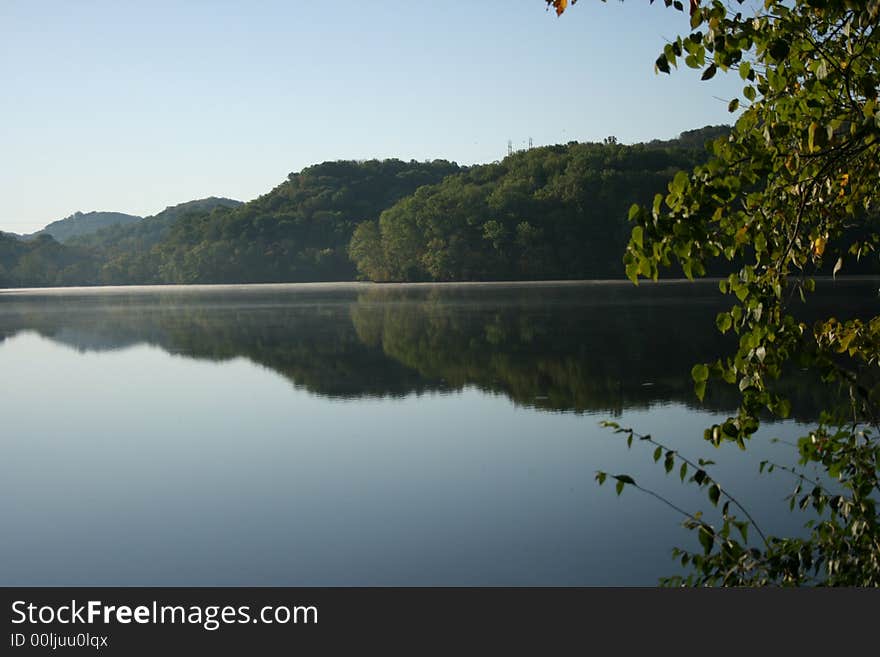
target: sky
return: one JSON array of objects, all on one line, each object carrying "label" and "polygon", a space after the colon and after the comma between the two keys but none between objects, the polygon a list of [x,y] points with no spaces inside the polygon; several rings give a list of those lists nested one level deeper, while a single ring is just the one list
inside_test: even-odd
[{"label": "sky", "polygon": [[78,211],[116,211],[146,216],[175,204],[212,195],[247,201],[271,190],[290,173],[326,160],[388,158],[425,160],[443,158],[465,164],[492,162],[506,156],[508,139],[518,148],[574,141],[598,141],[612,134],[625,143],[676,137],[681,131],[732,121],[726,105],[743,86],[735,73],[701,83],[698,72],[683,67],[669,76],[655,74],[653,63],[666,41],[689,31],[686,15],[646,1],[608,2],[581,0],[559,18],[539,0],[375,0],[281,0],[68,1],[0,0],[0,231],[26,233]]}]

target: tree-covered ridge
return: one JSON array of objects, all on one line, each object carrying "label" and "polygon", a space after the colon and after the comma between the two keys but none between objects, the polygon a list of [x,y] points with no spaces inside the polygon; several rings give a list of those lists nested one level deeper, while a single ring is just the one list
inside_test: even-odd
[{"label": "tree-covered ridge", "polygon": [[648,202],[679,172],[707,159],[703,143],[728,131],[720,125],[683,134],[679,139],[626,146],[609,137],[604,143],[574,143],[530,149],[510,155],[501,162],[469,168],[434,185],[423,187],[383,212],[379,219],[357,226],[349,251],[361,277],[373,281],[556,279],[622,278],[621,254],[630,235],[625,213],[633,202]]},{"label": "tree-covered ridge", "polygon": [[325,162],[291,174],[286,181],[264,196],[230,211],[186,216],[173,226],[167,239],[157,247],[160,280],[170,283],[282,282],[352,280],[356,271],[347,254],[347,247],[356,226],[363,221],[375,220],[383,210],[423,186],[436,183],[459,170],[458,165],[444,160],[422,161],[382,160]]},{"label": "tree-covered ridge", "polygon": [[143,218],[139,216],[116,212],[102,212],[94,211],[85,213],[77,212],[63,219],[50,223],[44,228],[34,233],[22,236],[23,239],[32,239],[44,235],[49,235],[59,242],[64,243],[77,237],[92,234],[104,228],[112,226],[124,226],[138,222]]},{"label": "tree-covered ridge", "polygon": [[688,132],[673,140],[626,146],[609,137],[604,143],[575,143],[537,148],[512,154],[500,162],[464,168],[444,160],[403,162],[399,159],[327,162],[303,169],[266,194],[248,203],[213,197],[174,206],[135,223],[112,226],[70,239],[65,245],[42,244],[42,249],[7,249],[1,286],[290,282],[354,280],[358,276],[374,280],[470,280],[623,278],[621,259],[629,234],[626,212],[633,202],[648,202],[679,171],[706,160],[705,141],[728,131],[720,126]]},{"label": "tree-covered ridge", "polygon": [[171,225],[185,214],[210,212],[217,207],[234,207],[243,204],[239,201],[221,197],[208,197],[166,207],[163,211],[145,218],[136,225],[115,225],[104,228],[91,234],[78,237],[70,241],[75,244],[96,249],[103,253],[115,254],[147,250],[165,238]]},{"label": "tree-covered ridge", "polygon": [[41,235],[31,240],[22,240],[14,235],[0,232],[0,288],[9,287],[35,287],[65,285],[69,281],[89,281],[95,279],[99,264],[92,253],[82,248],[62,245],[49,235]]},{"label": "tree-covered ridge", "polygon": [[221,197],[207,197],[167,207],[162,211],[135,224],[111,226],[92,234],[72,239],[70,244],[86,248],[93,251],[102,264],[96,280],[97,284],[152,284],[162,282],[159,273],[159,262],[152,250],[158,244],[167,238],[173,224],[187,214],[209,214],[217,209],[233,208],[243,204],[239,201]]}]

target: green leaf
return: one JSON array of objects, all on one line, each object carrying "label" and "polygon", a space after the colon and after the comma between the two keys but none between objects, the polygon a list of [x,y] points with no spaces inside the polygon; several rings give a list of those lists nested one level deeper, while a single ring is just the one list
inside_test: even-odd
[{"label": "green leaf", "polygon": [[717,315],[716,320],[716,325],[718,329],[721,333],[725,333],[731,328],[733,321],[730,313],[722,312]]},{"label": "green leaf", "polygon": [[808,151],[812,152],[817,149],[816,142],[816,137],[818,132],[819,126],[816,122],[812,122],[809,126],[808,131]]},{"label": "green leaf", "polygon": [[766,250],[767,244],[766,238],[763,233],[758,233],[753,240],[753,244],[757,252],[761,252]]},{"label": "green leaf", "polygon": [[682,463],[679,472],[680,479],[683,483],[687,474],[688,467],[686,463]]},{"label": "green leaf", "polygon": [[720,487],[716,484],[712,484],[708,490],[708,496],[713,505],[717,506],[720,496]]},{"label": "green leaf", "polygon": [[662,454],[662,447],[658,447],[654,450],[653,457],[654,462],[660,461],[659,460]]},{"label": "green leaf", "polygon": [[636,285],[638,285],[638,274],[639,266],[637,262],[633,262],[625,265],[625,273],[628,279]]},{"label": "green leaf", "polygon": [[666,454],[664,466],[667,474],[671,472],[674,466],[674,452],[670,451]]},{"label": "green leaf", "polygon": [[616,484],[616,493],[619,497],[620,496],[624,488],[624,482],[620,481],[619,480]]},{"label": "green leaf", "polygon": [[641,226],[635,226],[632,230],[631,238],[633,243],[637,245],[639,249],[644,249],[643,238],[643,230]]},{"label": "green leaf", "polygon": [[699,540],[706,554],[710,554],[714,540],[712,531],[707,525],[701,524],[698,533]]},{"label": "green leaf", "polygon": [[709,375],[709,371],[708,367],[704,364],[700,363],[693,366],[691,373],[692,377],[695,382],[704,382],[708,380]]},{"label": "green leaf", "polygon": [[694,386],[695,393],[697,397],[700,401],[703,401],[705,394],[706,388],[707,386],[705,381],[700,381],[695,383],[695,388]]},{"label": "green leaf", "polygon": [[710,79],[715,76],[717,70],[717,66],[713,62],[710,66],[706,68],[701,77],[701,80],[705,81]]},{"label": "green leaf", "polygon": [[738,109],[739,105],[739,100],[738,98],[734,98],[729,102],[728,107],[728,112],[734,112]]},{"label": "green leaf", "polygon": [[689,181],[689,177],[687,173],[683,171],[678,171],[675,175],[672,182],[670,184],[670,191],[676,194],[681,194],[686,188]]}]

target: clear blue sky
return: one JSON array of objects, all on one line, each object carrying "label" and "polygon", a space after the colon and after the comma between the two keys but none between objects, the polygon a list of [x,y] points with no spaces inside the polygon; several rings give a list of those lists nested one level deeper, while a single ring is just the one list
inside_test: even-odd
[{"label": "clear blue sky", "polygon": [[725,105],[742,87],[736,74],[701,83],[698,72],[683,68],[671,76],[654,75],[653,62],[668,38],[688,31],[687,16],[646,0],[604,3],[582,0],[559,19],[540,0],[356,1],[273,0],[73,1],[2,0],[0,14],[0,231],[28,232],[76,211],[108,210],[147,215],[182,201],[212,195],[248,200],[267,192],[291,172],[324,160],[398,157],[421,159],[446,158],[464,164],[494,161],[505,156],[508,138],[521,148],[530,136],[536,145],[617,137],[625,143],[674,136],[683,130],[731,121]]}]

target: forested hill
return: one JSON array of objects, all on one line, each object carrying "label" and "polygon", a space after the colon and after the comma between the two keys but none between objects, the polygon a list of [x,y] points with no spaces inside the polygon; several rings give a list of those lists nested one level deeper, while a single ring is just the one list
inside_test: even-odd
[{"label": "forested hill", "polygon": [[23,239],[32,239],[42,235],[49,235],[59,242],[63,243],[78,236],[90,234],[109,226],[121,226],[140,221],[142,217],[116,212],[102,212],[94,211],[85,213],[77,212],[63,219],[51,223],[41,230],[29,235],[22,236]]},{"label": "forested hill", "polygon": [[378,281],[459,281],[466,280],[623,278],[622,255],[631,230],[625,217],[632,203],[649,204],[679,169],[688,169],[706,158],[705,141],[727,131],[724,127],[711,127],[683,134],[679,140],[624,146],[609,138],[605,143],[582,143],[536,148],[516,153],[497,163],[473,167],[443,180],[440,184],[423,187],[382,213],[378,221],[361,223],[351,243],[351,254],[362,278]]},{"label": "forested hill", "polygon": [[152,249],[167,238],[172,226],[181,218],[190,214],[206,215],[217,209],[229,209],[242,205],[241,201],[220,197],[209,197],[167,207],[162,211],[135,224],[113,226],[89,235],[71,240],[69,244],[89,250],[102,263],[96,274],[97,281],[106,284],[142,284],[162,282],[158,272],[159,262]]},{"label": "forested hill", "polygon": [[293,174],[268,193],[246,204],[214,197],[176,206],[132,224],[110,227],[60,244],[47,235],[30,244],[5,237],[0,243],[0,286],[185,283],[232,283],[355,280],[463,280],[623,278],[622,255],[631,229],[626,216],[632,202],[649,203],[676,173],[706,159],[705,141],[726,133],[726,127],[709,127],[685,133],[679,139],[626,146],[609,137],[604,143],[572,143],[517,152],[496,163],[465,167],[441,159],[427,162],[386,160],[324,162]]},{"label": "forested hill", "polygon": [[208,213],[219,207],[231,208],[242,204],[241,201],[219,197],[208,197],[171,206],[156,214],[145,218],[136,224],[119,224],[110,226],[90,234],[77,237],[69,241],[75,244],[96,249],[106,254],[116,254],[124,252],[149,249],[167,236],[169,227],[180,218],[189,213]]},{"label": "forested hill", "polygon": [[23,240],[12,234],[0,232],[0,288],[9,287],[37,287],[90,282],[94,281],[99,264],[93,253],[86,249],[63,245],[47,234],[38,236],[30,240]]},{"label": "forested hill", "polygon": [[348,245],[356,226],[363,221],[375,220],[383,210],[423,186],[437,183],[460,168],[446,160],[422,161],[383,160],[326,162],[289,175],[287,180],[267,194],[231,211],[187,216],[174,225],[167,239],[156,250],[161,281],[180,283],[215,283],[354,280],[356,270],[347,253]]}]

